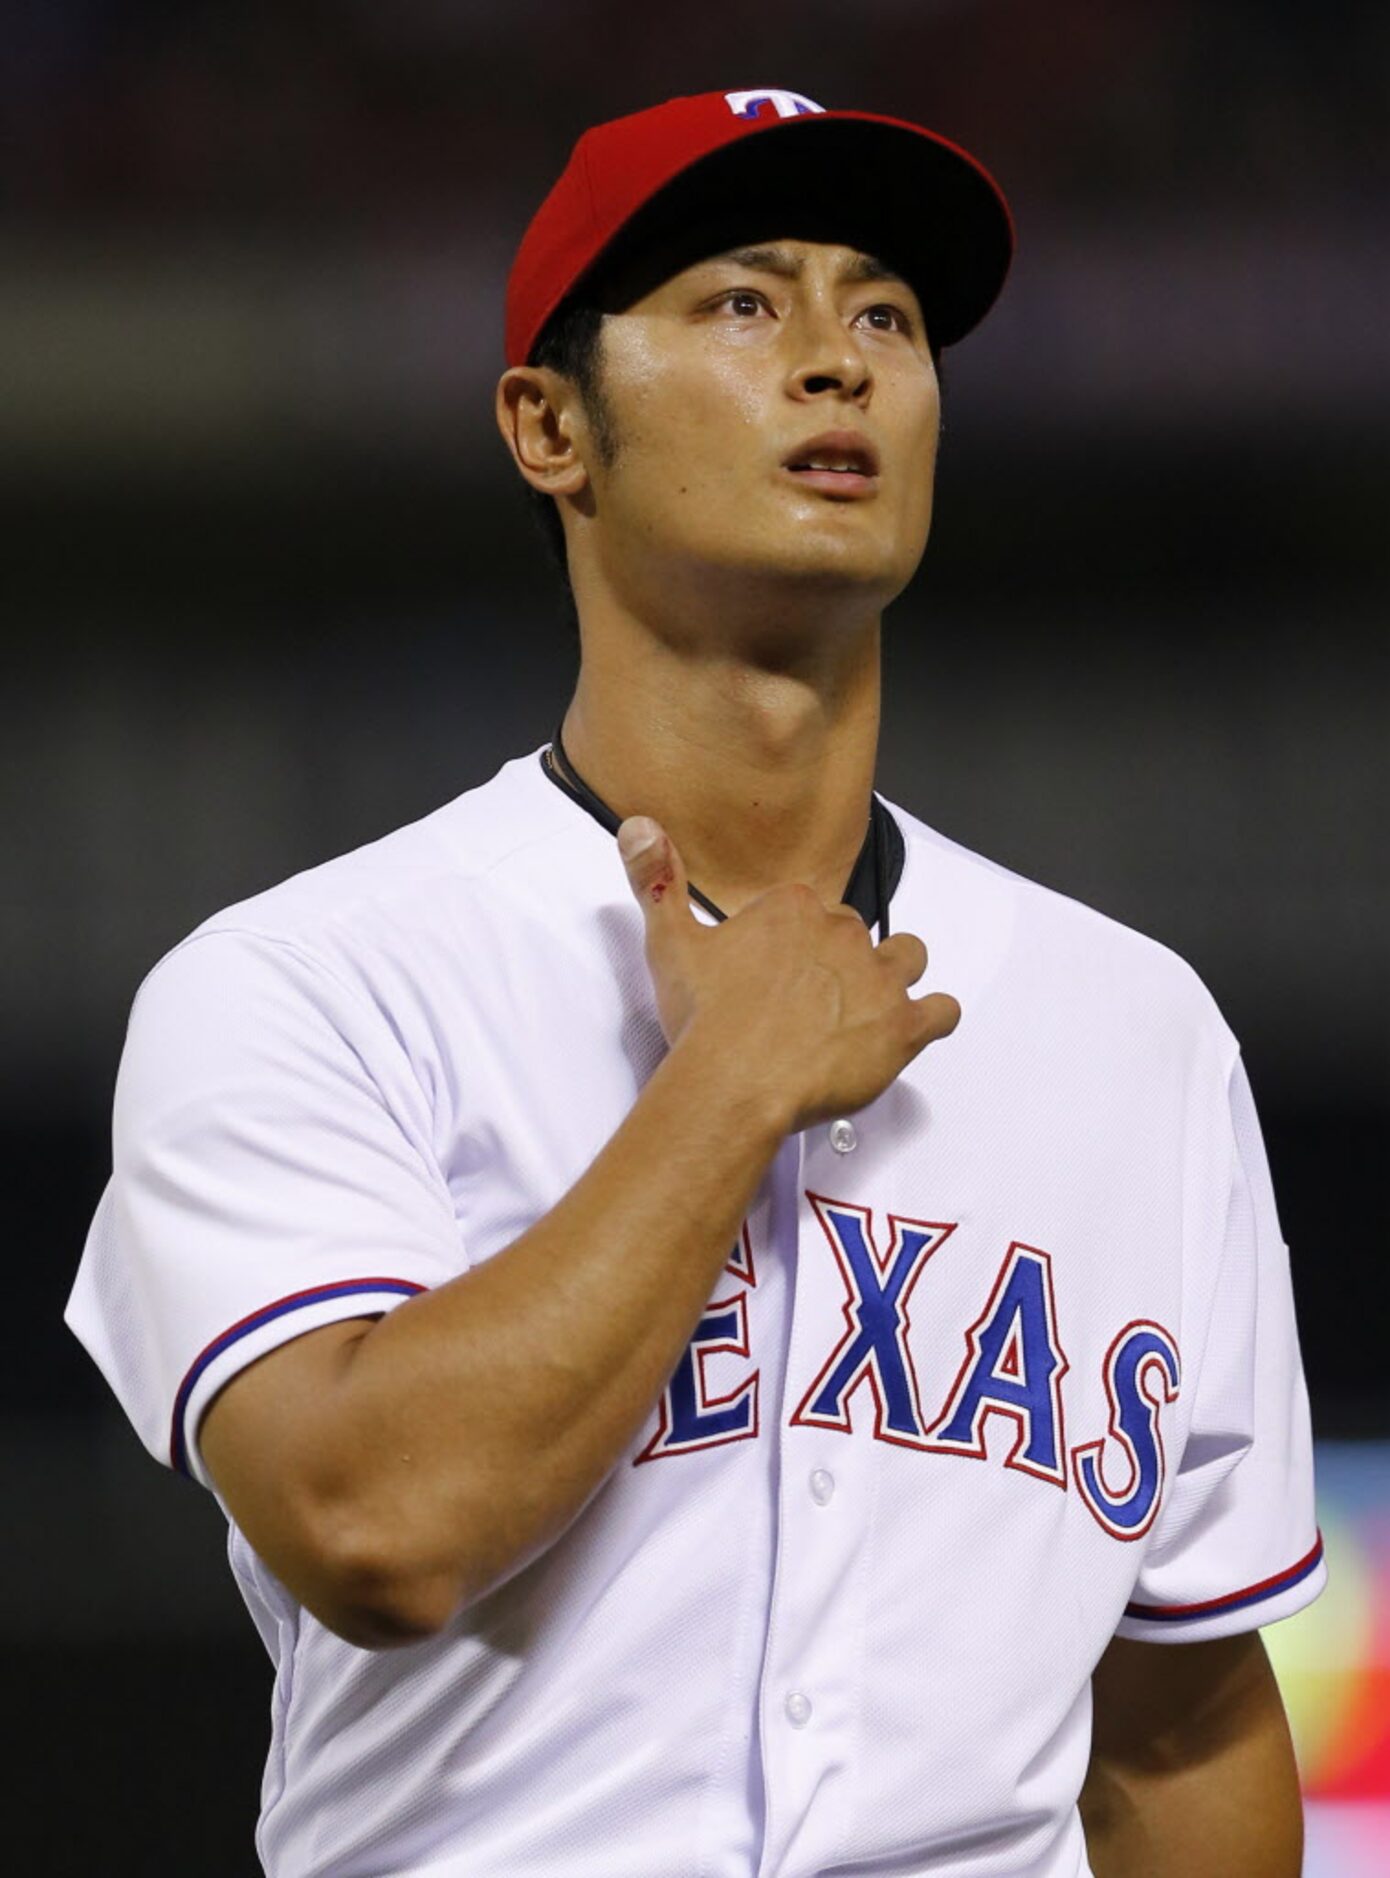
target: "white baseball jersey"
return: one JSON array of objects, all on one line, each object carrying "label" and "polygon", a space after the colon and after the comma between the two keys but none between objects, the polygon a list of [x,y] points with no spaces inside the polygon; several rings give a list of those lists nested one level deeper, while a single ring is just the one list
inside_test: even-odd
[{"label": "white baseball jersey", "polygon": [[[684,1357],[619,1465],[557,1544],[426,1642],[377,1654],[344,1643],[300,1607],[232,1527],[230,1562],[277,1670],[258,1845],[272,1878],[924,1878],[1076,1878],[1089,1870],[1076,1801],[1088,1762],[1091,1670],[1115,1634],[1166,1644],[1232,1634],[1293,1612],[1322,1588],[1307,1416],[1287,1267],[1257,1124],[1236,1044],[1199,980],[1173,953],[1084,907],[981,860],[889,804],[905,845],[890,920],[928,941],[932,984],[959,996],[964,1018],[864,1111],[783,1142]],[[560,1199],[615,1130],[663,1052],[643,951],[643,925],[611,835],[551,780],[535,752],[421,821],[217,914],[162,959],[137,994],[116,1094],[113,1174],[92,1227],[68,1315],[152,1452],[208,1483],[198,1451],[199,1416],[227,1380],[268,1349],[335,1319],[385,1312],[504,1249]]]}]

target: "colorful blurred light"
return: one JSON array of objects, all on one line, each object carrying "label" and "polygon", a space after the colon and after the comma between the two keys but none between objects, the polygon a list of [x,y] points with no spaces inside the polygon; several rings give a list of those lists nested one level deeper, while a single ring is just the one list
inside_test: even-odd
[{"label": "colorful blurred light", "polygon": [[1318,1504],[1328,1563],[1328,1585],[1322,1596],[1298,1615],[1265,1631],[1265,1640],[1288,1710],[1307,1803],[1308,1832],[1305,1878],[1383,1878],[1390,1870],[1390,1443],[1322,1443],[1317,1452]]}]

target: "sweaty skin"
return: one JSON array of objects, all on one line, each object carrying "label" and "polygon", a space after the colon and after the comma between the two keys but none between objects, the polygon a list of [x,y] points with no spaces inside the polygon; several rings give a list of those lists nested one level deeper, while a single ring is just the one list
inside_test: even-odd
[{"label": "sweaty skin", "polygon": [[[654,815],[675,837],[693,879],[725,909],[734,909],[775,880],[804,880],[829,904],[837,899],[864,836],[879,730],[881,613],[917,570],[930,528],[940,407],[935,369],[916,294],[897,278],[858,278],[873,261],[852,247],[780,240],[688,267],[603,325],[601,386],[619,449],[607,466],[581,402],[559,374],[526,366],[504,373],[497,398],[502,432],[527,480],[560,500],[583,644],[580,679],[564,726],[565,744],[581,773],[618,812]],[[803,443],[836,431],[861,438],[879,465],[869,493],[828,493],[786,466]]]}]

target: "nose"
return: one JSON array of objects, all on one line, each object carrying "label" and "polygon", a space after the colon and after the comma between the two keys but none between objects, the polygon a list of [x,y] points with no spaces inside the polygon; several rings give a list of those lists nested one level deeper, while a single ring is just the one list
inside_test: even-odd
[{"label": "nose", "polygon": [[804,399],[830,395],[856,401],[866,400],[872,388],[872,373],[865,354],[854,331],[846,326],[838,310],[832,306],[806,309],[802,317],[788,323],[796,360],[791,370],[788,387],[793,396]]}]

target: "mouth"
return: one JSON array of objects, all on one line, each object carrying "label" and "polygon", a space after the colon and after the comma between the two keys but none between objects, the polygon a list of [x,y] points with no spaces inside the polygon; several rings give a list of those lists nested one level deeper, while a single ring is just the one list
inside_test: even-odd
[{"label": "mouth", "polygon": [[803,486],[840,498],[856,499],[877,493],[879,462],[875,448],[860,433],[841,431],[825,433],[795,447],[783,460],[782,468]]}]

